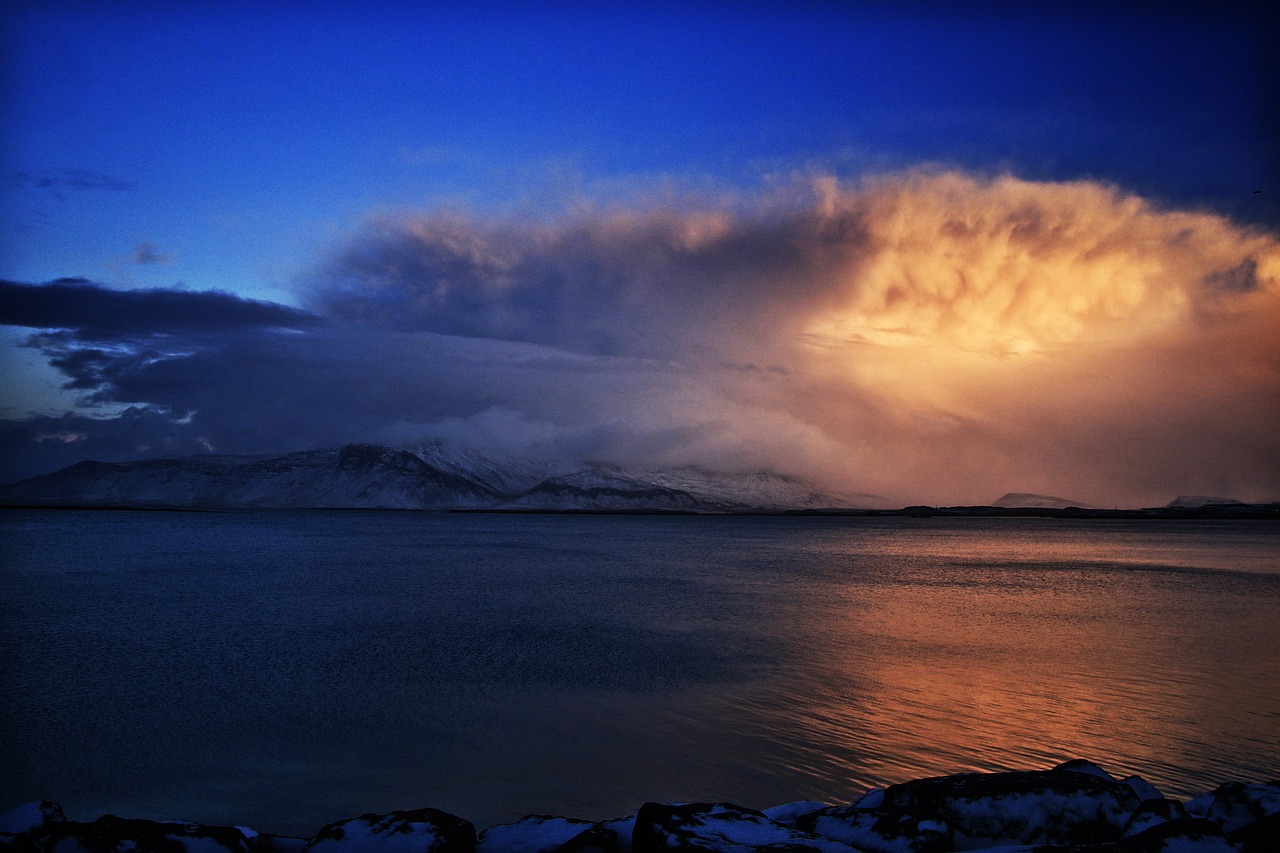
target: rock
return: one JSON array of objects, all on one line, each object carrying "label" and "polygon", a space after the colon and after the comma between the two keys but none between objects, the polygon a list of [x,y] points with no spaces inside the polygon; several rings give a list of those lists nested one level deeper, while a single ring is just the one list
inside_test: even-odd
[{"label": "rock", "polygon": [[256,833],[250,839],[251,848],[258,853],[302,853],[310,839],[264,833]]},{"label": "rock", "polygon": [[601,826],[611,831],[615,834],[618,853],[631,853],[636,815],[624,817],[602,822]]},{"label": "rock", "polygon": [[859,808],[856,803],[851,807],[827,809],[801,816],[797,822],[797,828],[821,837],[829,838],[868,853],[943,853],[954,849],[954,837],[949,825],[933,820],[921,818],[908,812],[875,808]]},{"label": "rock", "polygon": [[130,850],[140,853],[250,853],[250,842],[241,831],[233,827],[201,825],[182,821],[157,822],[149,820],[120,818],[113,815],[105,815],[90,823],[70,822],[55,824],[42,838],[42,848],[49,853],[125,853]]},{"label": "rock", "polygon": [[448,813],[430,808],[396,811],[384,815],[368,814],[327,825],[308,841],[304,849],[305,853],[354,853],[358,851],[377,851],[383,853],[468,853],[476,848],[476,835],[474,827],[470,822]]},{"label": "rock", "polygon": [[1280,812],[1280,780],[1265,784],[1249,784],[1238,782],[1228,782],[1221,785],[1214,791],[1191,800],[1186,805],[1188,813],[1195,817],[1206,818],[1216,823],[1229,835],[1269,816]]},{"label": "rock", "polygon": [[41,834],[55,824],[65,823],[66,818],[60,805],[49,801],[35,801],[15,808],[0,816],[0,840],[5,836],[13,836],[29,834],[34,835]]},{"label": "rock", "polygon": [[762,813],[771,820],[790,826],[794,826],[797,819],[802,815],[828,808],[827,804],[812,800],[801,800],[764,809]]},{"label": "rock", "polygon": [[851,853],[848,846],[830,839],[822,838],[769,819],[761,812],[725,803],[700,803],[673,805],[649,802],[643,805],[636,818],[633,840],[633,853],[666,853],[672,850],[709,850],[733,853],[740,851],[765,850],[787,851],[791,853]]},{"label": "rock", "polygon": [[1208,820],[1184,817],[1157,824],[1114,845],[1104,845],[1083,850],[1095,850],[1099,853],[1238,853],[1238,848],[1228,840],[1217,825]]},{"label": "rock", "polygon": [[1088,845],[1117,841],[1138,801],[1129,787],[1091,772],[1070,769],[958,775],[913,781],[886,788],[882,803],[871,807],[867,798],[846,809],[832,809],[799,819],[797,827],[871,851],[909,851],[923,853],[952,849],[967,850],[1000,845]]},{"label": "rock", "polygon": [[537,815],[529,815],[514,823],[495,826],[484,831],[480,836],[476,846],[477,853],[614,853],[617,849],[617,837],[615,832],[597,823],[577,819]]},{"label": "rock", "polygon": [[1140,776],[1136,775],[1132,775],[1120,781],[1121,783],[1127,785],[1135,794],[1140,801],[1144,801],[1152,799],[1164,799],[1163,794],[1152,785]]},{"label": "rock", "polygon": [[1273,813],[1255,822],[1230,832],[1227,836],[1239,849],[1241,853],[1273,853],[1280,850],[1280,813]]},{"label": "rock", "polygon": [[1066,771],[1084,773],[1113,782],[1117,781],[1113,776],[1098,765],[1084,759],[1073,759],[1053,767],[1053,771]]},{"label": "rock", "polygon": [[1163,798],[1144,800],[1130,818],[1123,831],[1125,837],[1133,836],[1141,833],[1154,826],[1173,820],[1183,819],[1190,816],[1181,802]]}]

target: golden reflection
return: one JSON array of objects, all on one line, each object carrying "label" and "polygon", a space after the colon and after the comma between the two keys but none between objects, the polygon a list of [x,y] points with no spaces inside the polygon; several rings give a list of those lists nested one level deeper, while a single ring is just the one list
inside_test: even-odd
[{"label": "golden reflection", "polygon": [[[1245,607],[1224,575],[1221,596],[1206,613],[1188,614],[1177,609],[1184,586],[1204,580],[1188,573],[1143,571],[1136,566],[1164,552],[1158,542],[1097,544],[1077,537],[1000,537],[997,530],[980,537],[947,537],[942,530],[929,551],[899,554],[900,571],[880,582],[842,591],[831,622],[815,633],[812,666],[803,683],[825,685],[813,695],[804,723],[813,741],[833,743],[836,753],[849,755],[852,789],[953,772],[1047,768],[1074,756],[1096,760],[1119,777],[1139,772],[1171,796],[1188,797],[1202,792],[1179,787],[1177,767],[1197,767],[1209,775],[1231,773],[1227,758],[1205,754],[1202,743],[1265,743],[1279,736],[1274,691],[1249,679],[1235,662],[1259,655],[1255,639],[1280,631],[1280,615],[1239,625]],[[1039,571],[1036,564],[1080,567],[1071,571]],[[1280,653],[1265,649],[1262,653],[1280,666]],[[1118,558],[1099,565],[1100,552]],[[1224,714],[1222,696],[1233,697]]]}]

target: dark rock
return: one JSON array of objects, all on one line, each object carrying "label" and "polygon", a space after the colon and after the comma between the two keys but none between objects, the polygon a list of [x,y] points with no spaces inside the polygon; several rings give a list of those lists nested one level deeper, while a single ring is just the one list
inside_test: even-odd
[{"label": "dark rock", "polygon": [[264,833],[254,833],[249,839],[251,849],[257,853],[302,853],[310,839]]},{"label": "dark rock", "polygon": [[1121,783],[1129,787],[1135,794],[1140,801],[1144,801],[1152,799],[1164,799],[1164,795],[1152,785],[1140,776],[1136,775],[1131,775],[1122,780]]},{"label": "dark rock", "polygon": [[1280,850],[1280,813],[1273,813],[1261,819],[1231,832],[1227,834],[1228,839],[1234,843],[1242,853],[1275,853]]},{"label": "dark rock", "polygon": [[494,826],[482,832],[476,846],[477,853],[617,853],[617,836],[613,831],[597,823],[583,820],[543,815],[528,815],[516,823]]},{"label": "dark rock", "polygon": [[1214,791],[1191,800],[1186,805],[1188,813],[1195,817],[1203,817],[1215,822],[1229,835],[1269,816],[1280,812],[1280,780],[1266,784],[1247,784],[1239,782],[1228,782],[1221,785]]},{"label": "dark rock", "polygon": [[626,817],[609,820],[601,822],[601,826],[615,834],[618,853],[632,853],[632,841],[636,818],[634,814]]},{"label": "dark rock", "polygon": [[15,808],[0,816],[0,840],[11,841],[16,836],[40,835],[57,824],[66,823],[66,818],[60,805],[49,801],[35,801]]},{"label": "dark rock", "polygon": [[761,812],[725,803],[700,803],[673,805],[649,802],[643,805],[636,818],[632,846],[634,853],[665,853],[672,850],[710,850],[732,853],[757,850],[784,853],[850,853],[847,845],[772,821]]},{"label": "dark rock", "polygon": [[831,808],[803,815],[797,819],[796,828],[821,837],[829,838],[868,853],[944,853],[955,848],[954,834],[949,826],[942,822],[901,810],[873,808],[860,808],[856,802],[853,806]]},{"label": "dark rock", "polygon": [[430,808],[396,811],[384,815],[369,814],[327,825],[311,838],[304,849],[308,853],[319,851],[323,853],[346,853],[350,851],[400,851],[416,853],[468,853],[475,850],[476,836],[474,827],[470,822],[448,813]]},{"label": "dark rock", "polygon": [[1183,817],[1158,824],[1112,845],[1104,845],[1094,848],[1083,848],[1101,853],[1238,853],[1237,847],[1231,843],[1215,823],[1203,819]]},{"label": "dark rock", "polygon": [[1113,782],[1118,780],[1098,765],[1085,759],[1072,759],[1054,767],[1052,771],[1066,771],[1084,773]]},{"label": "dark rock", "polygon": [[159,853],[214,853],[221,850],[236,853],[250,853],[250,843],[242,831],[233,827],[209,826],[179,821],[158,822],[149,820],[120,818],[113,815],[105,815],[90,823],[70,822],[55,824],[42,839],[43,849],[51,853]]},{"label": "dark rock", "polygon": [[879,805],[867,798],[847,808],[826,810],[800,819],[797,827],[871,851],[910,851],[920,853],[1001,845],[1091,845],[1120,840],[1122,830],[1139,801],[1128,786],[1093,773],[1071,769],[958,775],[912,781],[887,788]]},{"label": "dark rock", "polygon": [[770,819],[787,826],[794,826],[799,818],[804,815],[813,813],[828,808],[827,804],[811,800],[803,800],[779,805],[764,809],[762,813]]},{"label": "dark rock", "polygon": [[1164,798],[1145,800],[1130,817],[1123,831],[1125,837],[1137,835],[1155,826],[1169,821],[1183,819],[1190,817],[1181,802]]}]

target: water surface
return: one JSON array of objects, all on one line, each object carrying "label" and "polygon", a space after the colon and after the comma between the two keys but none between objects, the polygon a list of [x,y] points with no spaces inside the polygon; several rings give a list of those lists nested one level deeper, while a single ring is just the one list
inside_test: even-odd
[{"label": "water surface", "polygon": [[729,800],[757,808],[801,798],[846,802],[871,786],[963,770],[1039,768],[1082,755],[1121,775],[1138,771],[1170,796],[1189,797],[1230,778],[1258,781],[1280,774],[1280,525],[1258,522],[803,518],[518,516],[345,511],[206,513],[7,511],[1,513],[5,605],[0,753],[13,758],[0,786],[0,810],[40,796],[61,802],[74,819],[103,813],[253,825],[262,830],[308,835],[328,821],[371,811],[434,805],[488,826],[538,811],[601,819],[631,813],[645,800]]}]

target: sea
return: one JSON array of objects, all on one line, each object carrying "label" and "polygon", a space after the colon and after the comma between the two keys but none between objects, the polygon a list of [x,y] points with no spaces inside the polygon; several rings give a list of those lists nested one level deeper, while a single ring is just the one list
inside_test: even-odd
[{"label": "sea", "polygon": [[1186,800],[1227,780],[1262,781],[1280,777],[1280,524],[1263,521],[1103,520],[976,518],[521,515],[378,511],[169,512],[0,510],[3,617],[0,621],[0,811],[38,798],[59,802],[73,820],[104,814],[249,826],[263,832],[310,836],[327,823],[361,814],[431,806],[465,817],[481,828],[538,813],[606,820],[634,813],[644,802],[727,801],[757,809],[802,799],[845,804],[872,787],[953,772],[1044,769],[1076,756],[1095,761],[1118,778],[1137,773],[1169,796]]}]

